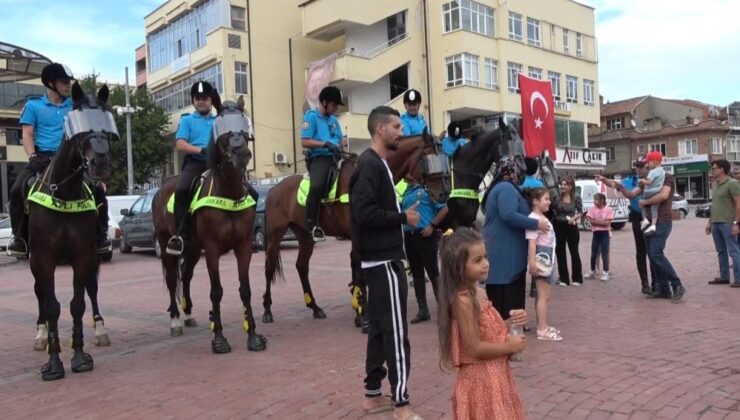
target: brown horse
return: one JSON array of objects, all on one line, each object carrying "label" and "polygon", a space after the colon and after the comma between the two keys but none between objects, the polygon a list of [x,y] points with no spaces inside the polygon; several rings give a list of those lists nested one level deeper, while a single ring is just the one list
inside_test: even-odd
[{"label": "brown horse", "polygon": [[[194,269],[204,248],[211,287],[210,297],[212,304],[210,315],[210,328],[213,332],[212,349],[213,353],[228,353],[231,349],[227,339],[223,336],[220,305],[223,294],[219,271],[219,257],[232,249],[236,255],[241,298],[244,308],[243,327],[248,334],[247,349],[254,351],[265,350],[266,339],[257,333],[251,306],[251,292],[249,280],[249,270],[252,254],[252,234],[256,211],[253,198],[249,196],[246,181],[246,168],[253,155],[247,146],[251,125],[243,113],[244,101],[240,96],[238,103],[225,102],[214,124],[213,136],[207,150],[209,172],[204,175],[202,188],[198,194],[199,199],[208,196],[223,204],[200,208],[192,214],[194,234],[183,255],[178,257],[163,253],[162,266],[170,297],[171,335],[177,336],[183,333],[177,302],[181,281],[183,295],[181,301],[187,327],[197,326],[197,322],[191,316],[193,304],[190,294],[190,284]],[[164,250],[168,240],[176,231],[173,214],[168,211],[167,204],[174,191],[178,179],[172,178],[165,183],[153,199],[153,219],[158,242]]]},{"label": "brown horse", "polygon": [[[274,321],[271,309],[271,286],[276,280],[276,273],[284,279],[279,249],[281,240],[288,228],[295,232],[299,245],[299,252],[296,264],[303,290],[305,305],[313,311],[313,317],[319,319],[327,318],[324,312],[317,304],[308,277],[309,263],[314,247],[314,243],[306,225],[306,209],[298,204],[296,199],[298,188],[304,176],[296,175],[284,179],[269,192],[265,204],[267,242],[265,264],[266,289],[263,299],[264,311],[263,322],[270,323]],[[427,185],[434,200],[444,202],[449,191],[448,175],[445,171],[434,172],[441,166],[437,162],[446,161],[446,157],[438,153],[438,146],[433,137],[425,135],[400,138],[397,149],[389,155],[388,162],[396,184],[408,174]],[[356,164],[356,155],[346,155],[339,170],[336,194],[337,200],[329,204],[322,204],[319,216],[319,224],[327,236],[351,238],[350,215],[350,204],[338,199],[343,195],[349,193],[349,183]],[[357,285],[360,262],[355,253],[351,252],[350,257],[353,275],[352,285]],[[359,301],[358,315],[362,314],[362,296],[355,296]]]},{"label": "brown horse", "polygon": [[[59,356],[61,348],[58,330],[60,306],[55,294],[55,269],[60,258],[68,260],[73,270],[73,297],[70,308],[73,319],[72,347],[74,352],[71,363],[73,372],[83,372],[92,370],[94,366],[93,358],[83,351],[84,342],[82,317],[85,311],[84,295],[86,287],[97,312],[97,278],[99,270],[99,259],[96,253],[97,221],[97,209],[86,176],[101,180],[110,178],[111,167],[109,141],[118,139],[118,135],[113,118],[106,105],[109,94],[107,86],[103,86],[98,93],[97,98],[85,93],[76,82],[72,88],[73,110],[65,117],[64,137],[58,151],[49,166],[34,186],[28,199],[30,244],[30,267],[35,280],[34,288],[39,304],[39,323],[43,322],[48,330],[47,345],[49,360],[41,369],[42,379],[46,381],[60,379],[66,374]],[[101,316],[99,326],[103,327]]]}]

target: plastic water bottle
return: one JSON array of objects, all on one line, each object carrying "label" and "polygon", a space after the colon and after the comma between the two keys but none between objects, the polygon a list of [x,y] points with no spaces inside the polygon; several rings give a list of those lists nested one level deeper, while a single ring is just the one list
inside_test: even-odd
[{"label": "plastic water bottle", "polygon": [[[524,334],[523,327],[521,326],[516,325],[512,325],[511,330],[511,335],[518,336],[520,336]],[[519,362],[522,361],[522,351],[521,351],[514,353],[510,356],[510,360],[515,362]]]}]

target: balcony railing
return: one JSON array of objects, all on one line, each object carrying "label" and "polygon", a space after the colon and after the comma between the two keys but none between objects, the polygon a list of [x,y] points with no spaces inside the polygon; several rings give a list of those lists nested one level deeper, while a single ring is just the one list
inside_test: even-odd
[{"label": "balcony railing", "polygon": [[361,51],[352,47],[343,49],[336,52],[337,57],[350,56],[371,59],[379,55],[393,46],[410,37],[410,34],[407,32],[402,34],[366,51]]}]

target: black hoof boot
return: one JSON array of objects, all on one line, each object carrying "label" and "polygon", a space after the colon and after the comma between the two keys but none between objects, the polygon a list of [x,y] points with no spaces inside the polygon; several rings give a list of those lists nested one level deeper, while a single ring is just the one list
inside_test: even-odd
[{"label": "black hoof boot", "polygon": [[363,315],[361,321],[361,332],[364,334],[368,334],[370,329],[371,323],[368,317]]},{"label": "black hoof boot", "polygon": [[88,354],[81,350],[77,350],[71,360],[72,368],[71,368],[74,373],[78,373],[85,372],[93,370],[94,366],[93,358]]},{"label": "black hoof boot", "polygon": [[226,338],[222,336],[212,339],[212,349],[213,353],[220,354],[228,353],[232,350]]},{"label": "black hoof boot", "polygon": [[263,336],[258,334],[248,336],[247,347],[249,351],[264,351],[266,348],[267,339]]},{"label": "black hoof boot", "polygon": [[190,328],[197,327],[198,325],[198,324],[194,318],[186,318],[184,322],[184,326]]},{"label": "black hoof boot", "polygon": [[327,317],[325,313],[321,308],[318,308],[314,310],[313,314],[313,318],[316,319],[326,319]]},{"label": "black hoof boot", "polygon": [[263,323],[272,323],[274,322],[273,315],[270,313],[266,312],[263,316],[263,320],[262,318]]},{"label": "black hoof boot", "polygon": [[65,374],[64,367],[62,361],[57,357],[59,356],[55,356],[50,359],[48,363],[44,364],[41,368],[41,373],[43,381],[51,381],[60,379],[64,378]]},{"label": "black hoof boot", "polygon": [[357,316],[354,319],[354,324],[356,328],[360,328],[362,325],[362,320],[363,316],[359,315],[355,315]]}]

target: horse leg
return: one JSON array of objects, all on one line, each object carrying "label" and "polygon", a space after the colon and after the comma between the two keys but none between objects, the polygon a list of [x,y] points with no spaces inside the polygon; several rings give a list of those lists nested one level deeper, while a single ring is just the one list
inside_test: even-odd
[{"label": "horse leg", "polygon": [[210,313],[210,328],[214,335],[212,342],[212,352],[218,354],[231,352],[231,348],[227,340],[223,335],[222,331],[223,327],[221,322],[220,311],[220,305],[223,294],[223,289],[220,281],[219,264],[219,252],[217,244],[213,243],[205,247],[206,251],[206,260],[211,286],[210,297],[212,305],[212,309]]},{"label": "horse leg", "polygon": [[326,315],[322,309],[316,304],[315,298],[312,292],[308,276],[310,259],[312,255],[314,247],[314,243],[309,233],[302,232],[299,234],[297,233],[299,244],[299,252],[296,263],[296,268],[298,271],[304,294],[304,300],[307,307],[313,310],[313,317],[316,319],[325,319]]},{"label": "horse leg", "polygon": [[366,289],[361,271],[361,265],[359,256],[353,248],[350,254],[352,281],[351,285],[352,289],[352,306],[356,312],[356,316],[354,322],[356,327],[361,328],[362,333],[368,333],[370,321],[366,313]]},{"label": "horse leg", "polygon": [[48,326],[44,316],[43,305],[43,296],[41,288],[41,285],[38,280],[35,280],[34,285],[34,292],[37,298],[38,304],[39,316],[37,320],[37,334],[34,343],[34,351],[45,351],[48,343]]},{"label": "horse leg", "polygon": [[271,286],[276,280],[275,276],[278,271],[282,277],[282,271],[280,253],[280,246],[282,239],[288,228],[288,224],[286,222],[284,225],[278,226],[267,232],[267,243],[265,251],[265,273],[266,285],[265,292],[263,296],[263,304],[264,310],[263,319],[263,323],[270,323],[275,322],[271,310],[272,301],[271,298]]},{"label": "horse leg", "polygon": [[200,257],[200,249],[191,253],[186,260],[182,280],[182,290],[183,294],[181,300],[182,309],[184,313],[184,326],[190,328],[199,326],[197,322],[192,316],[193,302],[191,296],[191,283],[194,268]]},{"label": "horse leg", "polygon": [[254,320],[251,302],[251,290],[249,278],[249,269],[251,261],[252,252],[251,239],[246,239],[238,248],[234,250],[237,261],[238,274],[239,278],[239,292],[243,304],[244,312],[243,328],[248,335],[247,346],[248,350],[253,351],[261,351],[265,350],[267,341],[265,337],[256,333],[256,324]]},{"label": "horse leg", "polygon": [[98,260],[97,256],[93,254],[89,256],[78,257],[73,266],[73,288],[74,292],[72,301],[70,303],[70,310],[73,320],[73,325],[72,348],[74,353],[71,362],[73,372],[77,373],[89,371],[93,369],[94,363],[91,356],[83,351],[84,344],[83,331],[83,318],[86,306],[85,301],[85,293],[86,287],[91,283],[96,281],[97,271],[96,265]]},{"label": "horse leg", "polygon": [[171,321],[170,335],[174,337],[182,335],[183,331],[182,323],[180,319],[180,313],[177,305],[178,291],[178,277],[179,275],[178,258],[169,254],[163,253],[162,256],[162,267],[166,285],[168,289],[170,300],[170,304],[167,310],[169,312]]},{"label": "horse leg", "polygon": [[93,313],[93,326],[95,333],[95,346],[110,346],[110,341],[104,324],[104,320],[100,312],[97,298],[99,279],[99,259],[95,263],[95,271],[94,273],[85,284],[85,288],[90,299]]},{"label": "horse leg", "polygon": [[47,261],[41,260],[37,253],[31,253],[31,271],[39,285],[40,293],[42,297],[42,318],[46,320],[48,329],[47,346],[47,350],[49,354],[49,360],[41,368],[41,374],[44,381],[58,380],[64,377],[65,373],[63,364],[59,356],[61,349],[60,341],[58,331],[58,321],[60,313],[60,305],[55,295],[54,278],[54,274],[55,264],[54,257],[46,258]]}]

